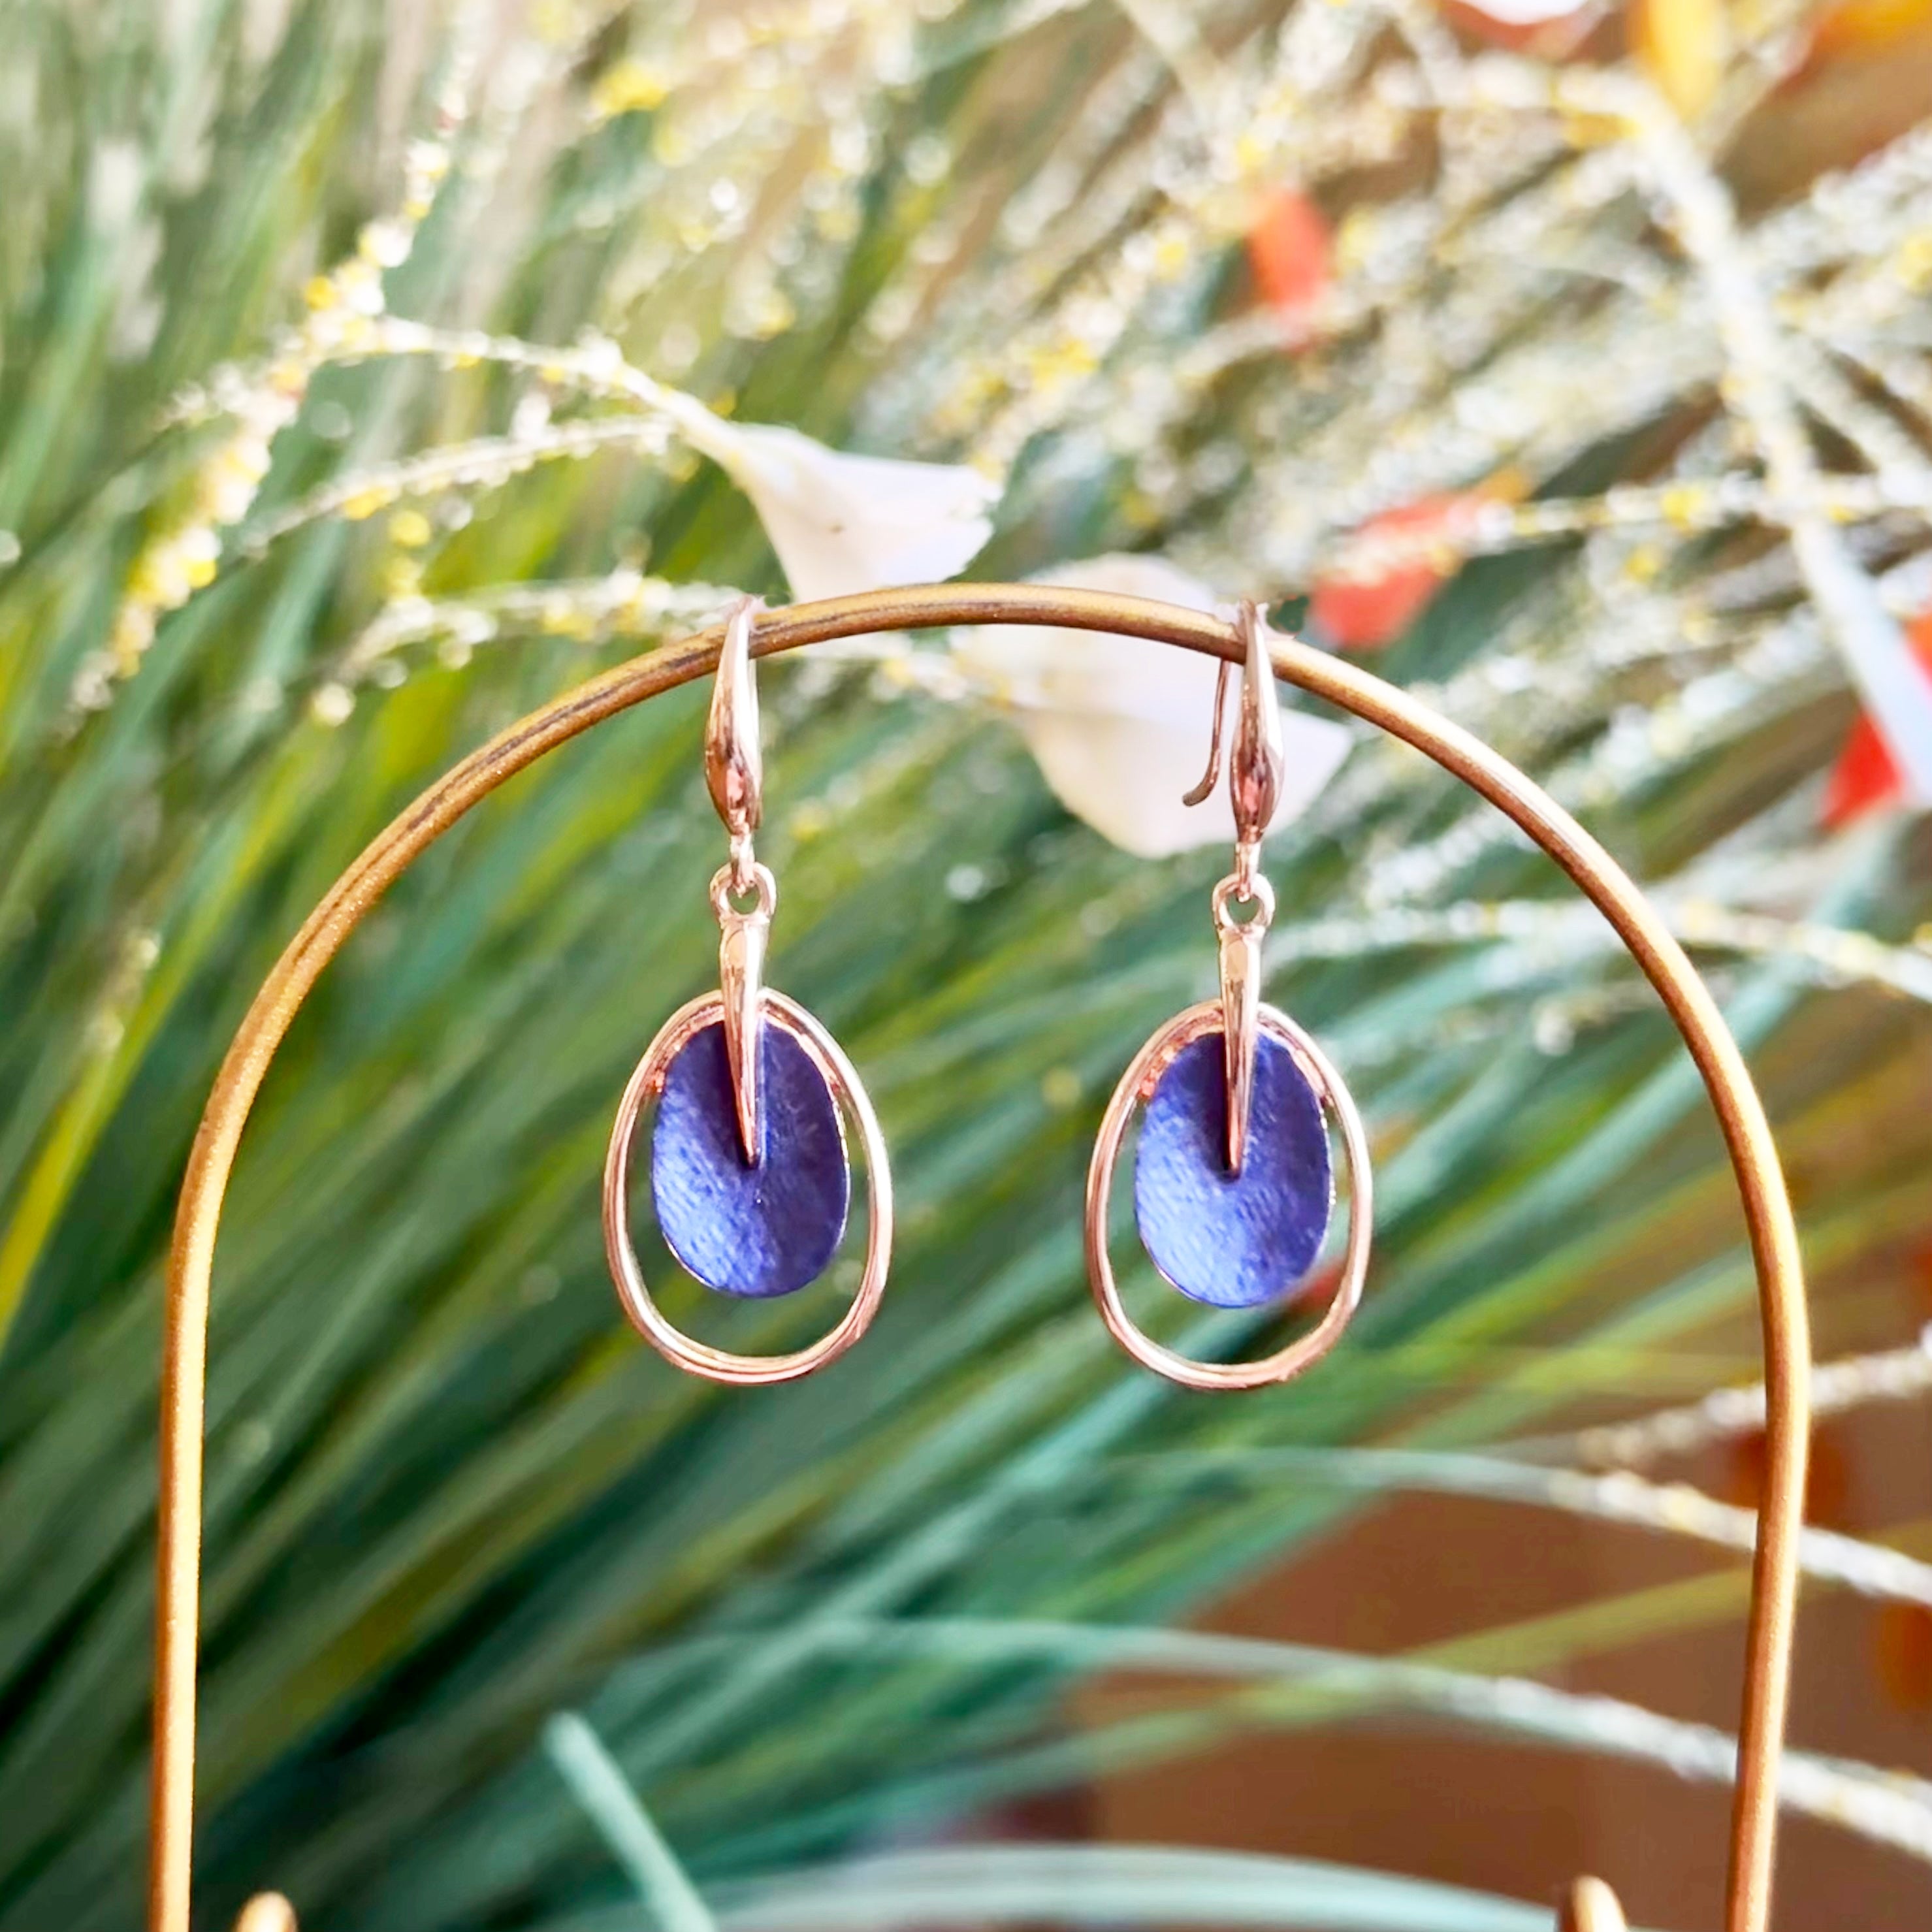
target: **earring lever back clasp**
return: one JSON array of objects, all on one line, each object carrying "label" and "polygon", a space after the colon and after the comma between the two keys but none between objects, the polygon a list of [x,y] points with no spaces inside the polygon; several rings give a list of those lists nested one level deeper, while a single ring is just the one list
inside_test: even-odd
[{"label": "earring lever back clasp", "polygon": [[749,649],[756,616],[764,608],[763,598],[748,596],[730,606],[708,713],[704,743],[705,776],[712,800],[732,841],[734,868],[743,848],[745,868],[742,875],[734,878],[734,890],[749,890],[749,841],[761,822],[763,776],[757,687]]},{"label": "earring lever back clasp", "polygon": [[[1238,853],[1259,847],[1278,803],[1284,756],[1279,701],[1266,643],[1267,626],[1260,606],[1246,599],[1238,608],[1237,621],[1243,630],[1246,652],[1242,667],[1242,694],[1229,771],[1230,796],[1236,824]],[[1226,695],[1234,664],[1224,658],[1219,664],[1207,766],[1198,782],[1183,795],[1183,803],[1191,807],[1205,802],[1218,779],[1221,767]]]}]

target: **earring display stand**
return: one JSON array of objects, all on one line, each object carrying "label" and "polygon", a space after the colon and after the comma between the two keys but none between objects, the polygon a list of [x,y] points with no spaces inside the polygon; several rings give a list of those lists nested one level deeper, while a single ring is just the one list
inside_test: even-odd
[{"label": "earring display stand", "polygon": [[[1768,1932],[1778,1762],[1788,1698],[1810,1406],[1808,1322],[1796,1228],[1769,1126],[1742,1058],[1691,962],[1634,883],[1572,817],[1502,756],[1396,687],[1326,653],[1282,639],[1271,650],[1277,676],[1418,748],[1496,806],[1550,855],[1604,916],[1660,996],[1701,1075],[1720,1126],[1744,1210],[1759,1292],[1766,1394],[1767,1470],[1754,1566],[1726,1883],[1724,1932]],[[256,995],[225,1055],[193,1144],[175,1223],[168,1274],[160,1422],[158,1592],[149,1894],[149,1932],[189,1932],[206,1344],[210,1277],[224,1196],[243,1129],[274,1053],[326,965],[392,882],[471,808],[524,767],[598,723],[716,669],[723,642],[723,625],[617,665],[528,716],[458,764],[388,826],[344,872],[286,947]],[[1240,663],[1241,634],[1220,617],[1150,601],[1041,585],[953,584],[890,590],[781,608],[759,616],[751,654],[763,658],[826,640],[924,627],[1019,624],[1121,634]],[[1584,1880],[1564,1909],[1563,1923],[1584,1932],[1611,1932],[1622,1917],[1605,1887]]]}]

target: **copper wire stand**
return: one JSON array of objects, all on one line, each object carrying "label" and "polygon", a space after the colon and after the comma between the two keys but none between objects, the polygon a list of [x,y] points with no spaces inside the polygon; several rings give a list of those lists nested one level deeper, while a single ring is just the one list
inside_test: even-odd
[{"label": "copper wire stand", "polygon": [[[1550,855],[1600,910],[1658,993],[1701,1073],[1726,1144],[1748,1224],[1759,1292],[1767,1401],[1767,1476],[1754,1566],[1724,1932],[1767,1932],[1776,1820],[1776,1777],[1788,1697],[1810,1406],[1808,1320],[1795,1226],[1769,1126],[1742,1056],[1689,959],[1631,880],[1576,820],[1501,755],[1403,692],[1352,664],[1291,640],[1273,651],[1277,676],[1418,748],[1498,808]],[[206,1340],[211,1270],[224,1192],[244,1124],[276,1049],[325,966],[394,880],[443,833],[505,781],[572,738],[633,706],[713,670],[723,642],[722,626],[619,665],[532,713],[460,763],[396,818],[343,873],[280,957],[249,1010],[224,1060],[194,1140],[178,1209],[168,1276],[160,1427],[157,1640],[149,1902],[150,1932],[189,1932]],[[1237,630],[1214,616],[1141,599],[1045,586],[960,584],[895,590],[782,608],[760,616],[752,651],[763,658],[824,640],[920,627],[1022,623],[1132,635],[1239,663],[1243,648]],[[1610,1928],[1615,1900],[1586,1880],[1564,1910],[1568,1924]]]}]

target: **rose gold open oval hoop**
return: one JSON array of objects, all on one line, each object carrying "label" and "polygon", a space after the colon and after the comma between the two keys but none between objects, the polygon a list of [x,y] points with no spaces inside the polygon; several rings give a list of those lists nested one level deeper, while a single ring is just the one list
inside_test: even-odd
[{"label": "rose gold open oval hoop", "polygon": [[[1502,811],[1561,867],[1604,915],[1658,992],[1697,1067],[1723,1135],[1745,1216],[1758,1287],[1766,1388],[1766,1472],[1754,1564],[1724,1932],[1766,1932],[1769,1917],[1778,1761],[1788,1698],[1810,1414],[1808,1322],[1795,1226],[1768,1121],[1740,1052],[1682,948],[1634,884],[1575,819],[1502,755],[1408,693],[1336,657],[1284,638],[1272,647],[1276,675],[1420,750]],[[269,1066],[296,1014],[328,962],[395,879],[484,797],[546,754],[630,707],[715,670],[723,640],[722,624],[614,667],[519,720],[444,774],[376,837],[340,875],[284,950],[244,1016],[219,1070],[191,1150],[176,1214],[168,1268],[160,1408],[154,1708],[148,1898],[150,1932],[189,1932],[207,1330],[210,1280],[221,1208],[243,1130]],[[1125,634],[1240,664],[1244,642],[1232,626],[1212,614],[1143,599],[1041,584],[952,584],[891,589],[763,613],[751,648],[760,658],[834,639],[933,627],[1008,623]]]},{"label": "rose gold open oval hoop", "polygon": [[629,1155],[639,1114],[646,1102],[659,1096],[670,1063],[697,1033],[724,1019],[724,998],[717,992],[700,996],[675,1012],[646,1048],[624,1090],[608,1144],[603,1184],[603,1224],[607,1256],[624,1312],[640,1334],[676,1366],[712,1382],[736,1385],[768,1385],[796,1379],[835,1360],[862,1335],[878,1310],[887,1276],[892,1246],[892,1208],[890,1168],[884,1138],[862,1082],[833,1037],[809,1012],[782,994],[766,988],[763,994],[764,1024],[778,1025],[796,1039],[830,1089],[840,1114],[849,1114],[858,1130],[867,1172],[868,1232],[860,1286],[846,1313],[822,1338],[802,1350],[773,1356],[751,1356],[717,1348],[686,1335],[664,1315],[648,1292],[628,1228]]},{"label": "rose gold open oval hoop", "polygon": [[1372,1241],[1372,1186],[1367,1136],[1358,1109],[1340,1075],[1306,1032],[1279,1010],[1264,1004],[1258,1011],[1259,1028],[1286,1046],[1334,1118],[1349,1170],[1348,1228],[1336,1291],[1315,1328],[1268,1356],[1251,1361],[1210,1364],[1184,1354],[1150,1338],[1132,1318],[1120,1295],[1108,1253],[1108,1224],[1113,1174],[1126,1126],[1136,1109],[1147,1101],[1174,1056],[1194,1040],[1222,1030],[1223,1010],[1216,999],[1187,1008],[1162,1025],[1144,1045],[1122,1076],[1102,1116],[1089,1168],[1085,1207],[1085,1251],[1091,1292],[1106,1327],[1127,1353],[1143,1366],[1192,1390],[1223,1392],[1253,1389],[1287,1381],[1319,1360],[1340,1340],[1360,1299]]}]

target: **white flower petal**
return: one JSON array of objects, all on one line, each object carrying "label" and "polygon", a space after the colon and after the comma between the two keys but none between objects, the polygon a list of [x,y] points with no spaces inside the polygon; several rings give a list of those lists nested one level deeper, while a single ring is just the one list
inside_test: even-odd
[{"label": "white flower petal", "polygon": [[807,601],[902,584],[945,580],[963,568],[986,542],[1000,489],[980,472],[968,467],[840,453],[788,427],[734,424],[715,417],[692,441],[725,469],[751,498],[778,556],[794,598]]},{"label": "white flower petal", "polygon": [[1536,25],[1572,15],[1594,3],[1594,0],[1465,0],[1474,9],[1504,25],[1522,26]]},{"label": "white flower petal", "polygon": [[[1182,715],[1202,737],[1197,767],[1204,759],[1216,667],[1209,659],[1145,640],[1052,627],[1017,626],[980,628],[955,634],[952,645],[956,659],[1001,701],[1018,710],[1057,709],[1083,713],[1103,712],[1171,723]],[[1218,602],[1208,586],[1160,558],[1136,555],[1110,555],[1057,567],[1041,580],[1069,588],[1115,592],[1211,612]]]},{"label": "white flower petal", "polygon": [[[1052,788],[1068,809],[1127,851],[1150,859],[1234,839],[1234,827],[1224,782],[1199,806],[1184,806],[1182,795],[1198,781],[1206,760],[1218,667],[1210,659],[1148,640],[1045,626],[1003,626],[957,632],[952,641],[953,658],[972,681],[1008,708]],[[1207,587],[1158,557],[1112,555],[1060,567],[1047,580],[1072,588],[1106,590],[1212,610],[1218,601]],[[1346,727],[1284,709],[1285,780],[1274,826],[1291,822],[1318,795],[1340,767],[1352,740]],[[1231,681],[1226,722],[1229,742],[1237,694]]]}]

